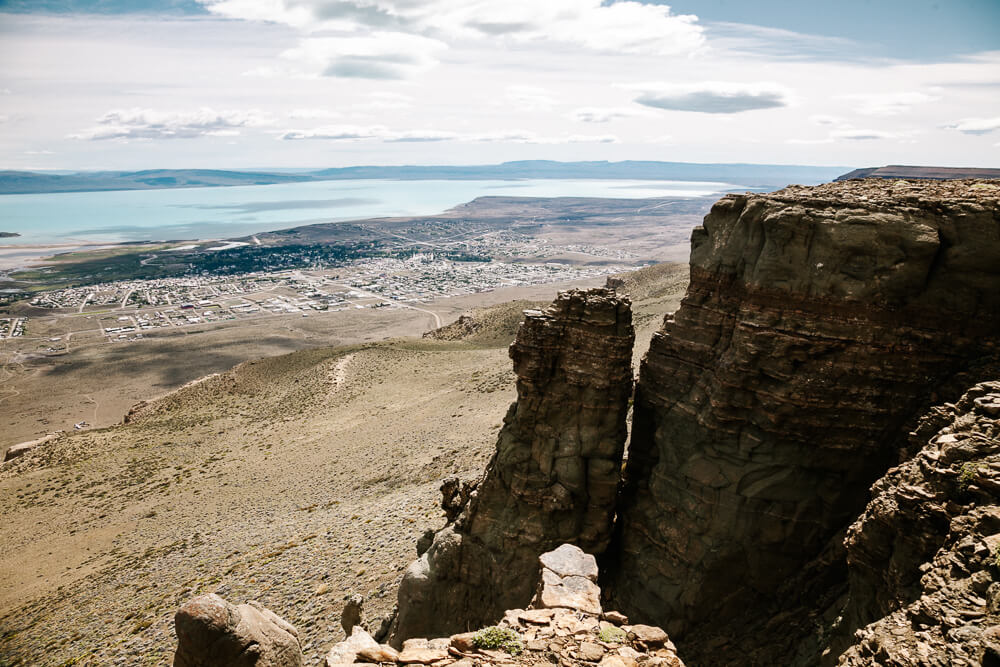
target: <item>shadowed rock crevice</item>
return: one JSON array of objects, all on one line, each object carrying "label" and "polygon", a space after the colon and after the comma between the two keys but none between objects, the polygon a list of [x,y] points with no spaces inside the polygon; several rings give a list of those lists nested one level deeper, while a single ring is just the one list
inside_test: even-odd
[{"label": "shadowed rock crevice", "polygon": [[500,618],[505,610],[528,605],[537,580],[539,555],[563,543],[572,543],[591,553],[602,553],[610,539],[626,431],[626,417],[633,384],[631,358],[634,335],[629,301],[603,289],[563,292],[546,311],[528,310],[510,351],[517,380],[518,397],[506,415],[494,455],[475,489],[450,482],[444,486],[449,523],[435,534],[427,550],[407,569],[399,590],[399,609],[391,640],[396,647],[411,636],[437,636],[480,627]]}]

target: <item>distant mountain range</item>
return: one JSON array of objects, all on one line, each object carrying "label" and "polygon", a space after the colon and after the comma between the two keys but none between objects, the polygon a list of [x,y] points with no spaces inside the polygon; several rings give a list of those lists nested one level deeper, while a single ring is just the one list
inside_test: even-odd
[{"label": "distant mountain range", "polygon": [[61,174],[21,171],[0,171],[0,194],[18,194],[261,185],[316,181],[367,179],[409,180],[603,179],[706,181],[726,181],[749,187],[774,188],[793,183],[805,184],[825,182],[844,172],[849,167],[824,167],[789,165],[738,164],[715,164],[645,161],[605,162],[562,162],[537,160],[508,162],[496,165],[447,166],[362,166],[324,169],[302,172],[234,171],[198,169],[84,172]]}]

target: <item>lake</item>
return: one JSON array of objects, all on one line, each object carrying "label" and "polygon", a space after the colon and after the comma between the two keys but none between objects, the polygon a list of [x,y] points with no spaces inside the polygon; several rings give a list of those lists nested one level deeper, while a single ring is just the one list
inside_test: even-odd
[{"label": "lake", "polygon": [[80,244],[154,240],[226,238],[314,223],[391,216],[433,215],[481,196],[499,195],[541,197],[578,196],[613,198],[690,197],[714,195],[740,186],[716,182],[542,179],[501,181],[415,180],[401,181],[377,180],[326,181],[271,185],[127,191],[0,195],[0,231],[21,233],[21,237],[0,239],[0,245]]}]

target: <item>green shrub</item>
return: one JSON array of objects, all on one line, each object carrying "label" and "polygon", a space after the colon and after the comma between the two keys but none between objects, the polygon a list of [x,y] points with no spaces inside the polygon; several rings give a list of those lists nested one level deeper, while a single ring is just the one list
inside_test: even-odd
[{"label": "green shrub", "polygon": [[968,488],[973,478],[978,470],[978,466],[974,463],[968,462],[963,464],[960,470],[958,482],[960,490],[964,491]]},{"label": "green shrub", "polygon": [[512,629],[493,626],[479,630],[473,638],[473,642],[476,647],[481,649],[496,650],[502,650],[512,655],[519,655],[523,650],[523,646],[516,632]]},{"label": "green shrub", "polygon": [[598,634],[598,639],[603,642],[608,643],[624,643],[627,636],[625,631],[620,628],[612,626],[603,627]]}]

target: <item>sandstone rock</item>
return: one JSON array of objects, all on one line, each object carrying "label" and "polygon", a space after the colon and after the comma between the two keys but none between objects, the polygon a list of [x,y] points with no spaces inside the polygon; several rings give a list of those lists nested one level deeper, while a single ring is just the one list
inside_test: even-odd
[{"label": "sandstone rock", "polygon": [[452,635],[450,638],[450,646],[461,652],[466,653],[475,650],[476,646],[474,640],[477,632],[468,632]]},{"label": "sandstone rock", "polygon": [[539,555],[567,542],[594,554],[604,550],[610,538],[626,431],[625,423],[632,386],[631,349],[634,336],[629,302],[604,289],[564,291],[546,311],[525,311],[525,319],[510,350],[517,381],[518,398],[506,415],[495,453],[481,481],[463,498],[463,487],[450,483],[445,491],[450,523],[437,533],[425,553],[406,570],[398,594],[399,612],[389,642],[395,647],[408,637],[442,635],[495,623],[507,609],[527,606],[535,591]]},{"label": "sandstone rock", "polygon": [[394,649],[387,645],[378,645],[376,649],[369,646],[364,646],[357,651],[355,660],[360,661],[374,663],[393,663],[398,661],[399,657],[399,653]]},{"label": "sandstone rock", "polygon": [[175,615],[175,628],[179,642],[174,657],[174,667],[302,667],[303,659],[295,628],[269,610],[253,602],[236,606],[229,603],[216,594],[197,596],[182,606]]},{"label": "sandstone rock", "polygon": [[429,648],[404,648],[398,655],[398,662],[405,664],[412,664],[416,663],[423,664],[430,664],[440,660],[444,660],[448,658],[449,654],[446,648]]},{"label": "sandstone rock", "polygon": [[660,628],[647,625],[637,624],[623,628],[628,634],[629,638],[639,642],[648,648],[652,649],[662,647],[668,640],[668,634]]},{"label": "sandstone rock", "polygon": [[575,576],[583,577],[596,582],[598,575],[598,569],[595,557],[586,553],[580,548],[570,544],[563,544],[554,550],[540,555],[539,560],[542,566],[550,570],[560,577]]},{"label": "sandstone rock", "polygon": [[542,583],[541,588],[535,600],[536,605],[547,608],[556,608],[560,607],[574,609],[595,615],[601,613],[600,596],[600,588],[588,578],[577,576],[560,577],[547,568],[542,571]]},{"label": "sandstone rock", "polygon": [[[759,664],[783,664],[801,637],[815,642],[815,620],[805,609],[839,596],[843,558],[839,533],[863,511],[869,488],[907,449],[906,431],[935,391],[962,390],[950,380],[976,360],[995,353],[1000,339],[1000,249],[997,222],[1000,206],[994,189],[976,188],[976,181],[914,182],[901,190],[888,181],[850,181],[807,188],[797,186],[769,194],[726,195],[692,234],[691,281],[682,306],[653,338],[640,370],[624,486],[617,511],[622,525],[608,559],[616,565],[605,585],[617,609],[661,625],[681,640],[695,663],[747,663],[751,652],[770,647],[771,653],[754,657]],[[820,646],[803,647],[802,664],[815,664]],[[767,624],[790,605],[799,605],[779,622]]]},{"label": "sandstone rock", "polygon": [[517,618],[520,622],[533,624],[544,625],[550,624],[555,613],[549,609],[532,609],[518,613]]},{"label": "sandstone rock", "polygon": [[326,657],[326,663],[327,667],[344,664],[350,664],[355,662],[359,652],[363,650],[376,651],[381,650],[379,645],[362,627],[355,625],[351,635],[345,640],[333,646]]},{"label": "sandstone rock", "polygon": [[617,611],[604,611],[601,618],[619,626],[628,624],[628,617]]},{"label": "sandstone rock", "polygon": [[[629,663],[619,655],[610,654],[605,656],[600,660],[599,667],[630,667]],[[633,660],[632,665],[636,664]]]},{"label": "sandstone rock", "polygon": [[582,642],[578,648],[577,655],[580,660],[591,662],[598,662],[604,657],[605,651],[600,645],[590,642]]}]

